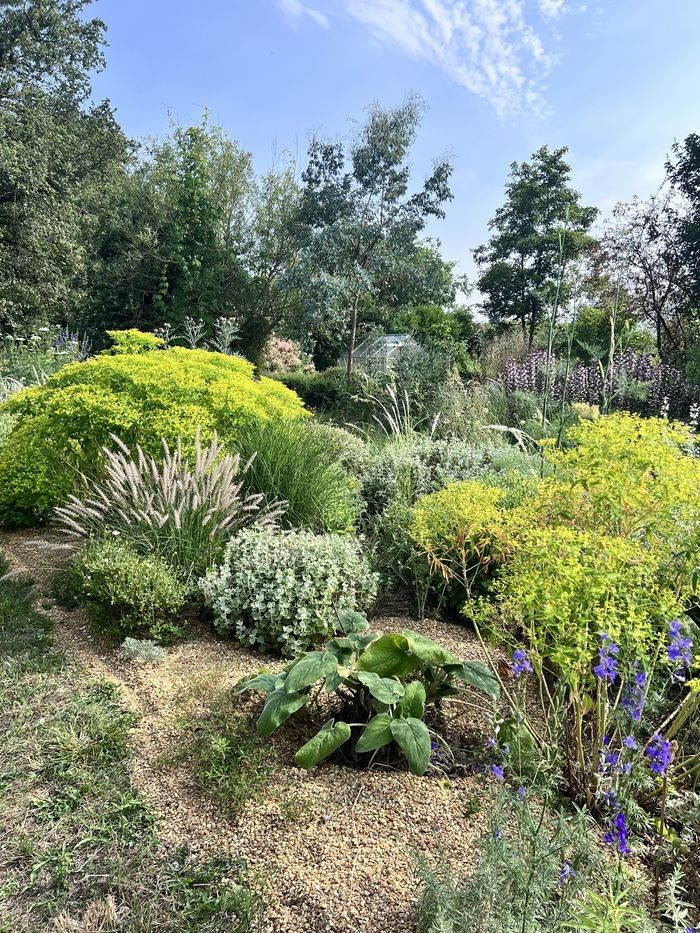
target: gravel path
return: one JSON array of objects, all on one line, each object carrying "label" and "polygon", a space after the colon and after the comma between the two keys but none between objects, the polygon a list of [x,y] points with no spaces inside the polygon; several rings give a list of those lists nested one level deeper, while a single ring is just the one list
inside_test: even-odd
[{"label": "gravel path", "polygon": [[[412,929],[411,914],[418,888],[414,870],[417,852],[431,865],[444,851],[458,874],[470,871],[476,838],[482,832],[488,806],[484,774],[417,778],[402,771],[362,771],[327,763],[308,773],[294,766],[288,740],[274,736],[275,759],[266,796],[247,803],[235,819],[227,819],[194,786],[186,763],[165,768],[162,761],[182,744],[181,718],[205,715],[214,696],[266,663],[266,658],[215,638],[203,627],[191,640],[170,649],[163,663],[153,666],[123,660],[116,648],[93,633],[81,611],[68,612],[46,603],[43,610],[55,620],[55,639],[90,675],[119,683],[126,703],[138,713],[132,769],[134,785],[160,817],[160,836],[173,845],[187,844],[194,853],[242,857],[266,890],[268,933],[403,933]],[[0,544],[14,572],[28,572],[43,591],[66,553],[57,534],[42,532],[0,533]],[[481,658],[481,651],[473,636],[462,625],[387,617],[373,620],[375,631],[411,628],[437,640],[464,660]],[[486,728],[487,714],[449,704],[445,706],[446,734],[468,735]],[[475,799],[485,804],[477,816],[471,815]]]}]

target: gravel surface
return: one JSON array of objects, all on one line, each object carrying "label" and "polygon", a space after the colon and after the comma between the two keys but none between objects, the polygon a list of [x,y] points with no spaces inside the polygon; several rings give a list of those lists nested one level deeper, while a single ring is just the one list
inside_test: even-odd
[{"label": "gravel surface", "polygon": [[[161,838],[174,845],[187,844],[194,853],[242,857],[267,894],[266,932],[273,933],[403,933],[412,929],[411,914],[418,888],[415,875],[416,853],[433,865],[444,851],[458,875],[470,872],[475,840],[482,831],[488,810],[487,785],[483,773],[418,778],[399,770],[362,771],[326,762],[308,774],[292,764],[293,743],[281,733],[272,739],[274,760],[266,795],[247,803],[235,819],[227,818],[195,788],[187,762],[166,766],[162,762],[182,746],[182,720],[207,714],[212,698],[250,672],[280,664],[215,638],[207,628],[197,629],[190,641],[170,648],[164,661],[156,666],[123,659],[116,648],[93,632],[81,611],[67,612],[42,600],[42,607],[55,622],[55,640],[91,675],[118,683],[126,703],[138,714],[132,768],[134,785],[158,814]],[[0,546],[10,561],[11,573],[27,572],[35,579],[39,597],[67,553],[58,534],[36,531],[0,534]],[[461,625],[402,617],[373,619],[372,629],[383,631],[411,628],[439,641],[464,660],[483,658],[474,636]],[[443,719],[447,735],[468,736],[486,728],[489,710],[477,694],[474,707],[445,703]],[[480,813],[471,815],[473,800],[484,800]]]}]

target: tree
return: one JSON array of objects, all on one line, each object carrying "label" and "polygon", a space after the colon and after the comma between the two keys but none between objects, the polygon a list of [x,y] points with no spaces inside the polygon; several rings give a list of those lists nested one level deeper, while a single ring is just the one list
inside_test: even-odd
[{"label": "tree", "polygon": [[105,181],[115,172],[123,172],[131,147],[116,123],[109,102],[88,105],[91,72],[103,67],[103,23],[97,19],[85,20],[80,15],[90,0],[3,0],[0,4],[0,326],[21,331],[44,321],[48,312],[54,321],[67,321],[81,301],[85,284],[86,243],[83,234],[86,190],[93,184]]},{"label": "tree", "polygon": [[206,114],[198,126],[175,127],[171,135],[151,145],[113,193],[95,191],[95,216],[99,219],[91,239],[96,244],[92,296],[84,315],[94,329],[110,327],[153,327],[168,323],[176,326],[189,316],[203,319],[209,328],[219,316],[236,317],[241,328],[238,347],[254,358],[266,339],[284,317],[295,293],[284,285],[298,247],[291,232],[298,192],[292,165],[270,170],[258,179],[253,172],[252,157],[218,127],[209,124]]},{"label": "tree", "polygon": [[483,307],[491,323],[499,325],[512,321],[518,321],[530,347],[538,325],[553,302],[561,272],[560,299],[565,299],[568,285],[566,271],[589,247],[592,241],[588,234],[597,213],[597,208],[581,206],[579,193],[570,187],[570,167],[564,160],[567,148],[551,150],[546,145],[534,153],[530,162],[512,163],[510,180],[506,186],[506,202],[496,212],[489,224],[492,235],[488,242],[474,250],[474,257],[481,271],[477,284],[484,297]]},{"label": "tree", "polygon": [[616,206],[593,253],[594,284],[619,285],[623,308],[628,315],[653,327],[657,349],[662,358],[674,362],[682,360],[686,349],[692,282],[681,232],[683,228],[685,208],[682,199],[670,184],[665,184],[657,193],[645,201],[638,198]]},{"label": "tree", "polygon": [[[302,248],[295,278],[303,294],[305,315],[309,330],[316,329],[326,333],[334,329],[345,333],[348,378],[352,371],[354,350],[363,315],[375,313],[378,299],[391,304],[392,283],[407,279],[417,254],[419,233],[424,229],[427,217],[444,217],[443,205],[452,197],[448,184],[451,171],[450,162],[439,160],[419,191],[409,195],[410,170],[407,159],[420,124],[423,105],[417,98],[409,98],[400,106],[389,110],[373,105],[367,120],[347,150],[341,144],[313,140],[309,148],[308,163],[302,175],[303,184],[297,222]],[[424,290],[423,301],[432,300]]]},{"label": "tree", "polygon": [[667,177],[674,190],[682,199],[682,206],[677,214],[677,224],[678,244],[687,268],[689,277],[689,298],[696,317],[700,308],[700,135],[694,133],[688,135],[682,144],[676,143],[673,147],[673,157],[666,162]]}]

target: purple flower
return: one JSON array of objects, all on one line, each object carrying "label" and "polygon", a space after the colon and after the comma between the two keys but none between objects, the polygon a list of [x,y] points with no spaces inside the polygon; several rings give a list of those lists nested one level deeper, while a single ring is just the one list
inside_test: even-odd
[{"label": "purple flower", "polygon": [[594,666],[593,672],[598,679],[607,681],[613,685],[618,675],[618,667],[617,656],[619,653],[619,646],[615,644],[607,633],[600,632],[600,645],[598,649],[598,664]]},{"label": "purple flower", "polygon": [[505,777],[504,768],[501,766],[495,764],[491,766],[490,770],[493,777],[500,781],[504,781]]},{"label": "purple flower", "polygon": [[638,747],[637,743],[633,735],[628,735],[624,740],[623,744],[627,748],[635,751]]},{"label": "purple flower", "polygon": [[645,755],[648,757],[651,771],[660,776],[665,775],[672,760],[673,754],[671,743],[657,732],[651,738],[645,750]]},{"label": "purple flower", "polygon": [[667,650],[667,657],[674,666],[672,677],[675,681],[681,682],[685,681],[687,673],[692,663],[693,640],[689,637],[684,637],[682,633],[682,622],[678,619],[674,619],[669,624],[668,629],[670,641]]},{"label": "purple flower", "polygon": [[495,840],[497,841],[501,839],[503,834],[501,828],[499,827],[495,827],[493,831],[493,835]]},{"label": "purple flower", "polygon": [[486,747],[489,749],[494,749],[497,747],[497,743],[495,738],[491,736],[492,737],[489,737],[486,743]]},{"label": "purple flower", "polygon": [[639,668],[639,662],[635,662],[633,670],[634,674],[634,678],[633,683],[627,683],[622,694],[621,701],[621,706],[634,722],[639,722],[641,719],[645,698],[645,690],[647,683],[647,674]]},{"label": "purple flower", "polygon": [[521,677],[524,674],[533,672],[533,667],[524,649],[514,649],[513,654],[512,673],[517,678]]},{"label": "purple flower", "polygon": [[557,885],[561,887],[571,880],[575,874],[575,872],[571,866],[567,861],[563,861],[558,878]]},{"label": "purple flower", "polygon": [[527,797],[527,789],[523,786],[517,787],[516,794],[520,801],[525,801]]},{"label": "purple flower", "polygon": [[609,828],[605,833],[603,838],[606,844],[616,847],[617,851],[623,855],[629,855],[631,851],[628,840],[629,836],[629,830],[624,812],[621,809],[616,815]]}]

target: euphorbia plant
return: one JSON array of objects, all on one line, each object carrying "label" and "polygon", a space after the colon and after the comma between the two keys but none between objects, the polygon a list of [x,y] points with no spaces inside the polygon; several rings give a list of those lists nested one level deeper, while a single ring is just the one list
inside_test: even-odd
[{"label": "euphorbia plant", "polygon": [[298,750],[294,759],[299,766],[310,769],[355,737],[354,751],[359,754],[372,753],[395,742],[405,756],[412,773],[420,775],[428,768],[431,751],[431,732],[424,721],[425,707],[443,698],[458,694],[465,684],[483,691],[493,700],[499,699],[498,680],[483,663],[461,661],[431,639],[409,630],[381,635],[368,631],[367,622],[356,613],[341,613],[341,624],[347,633],[328,642],[325,649],[303,653],[280,674],[262,673],[238,684],[237,693],[255,689],[268,695],[257,723],[257,732],[264,736],[271,734],[295,712],[324,692],[342,698],[344,718],[328,720],[314,737]]}]

